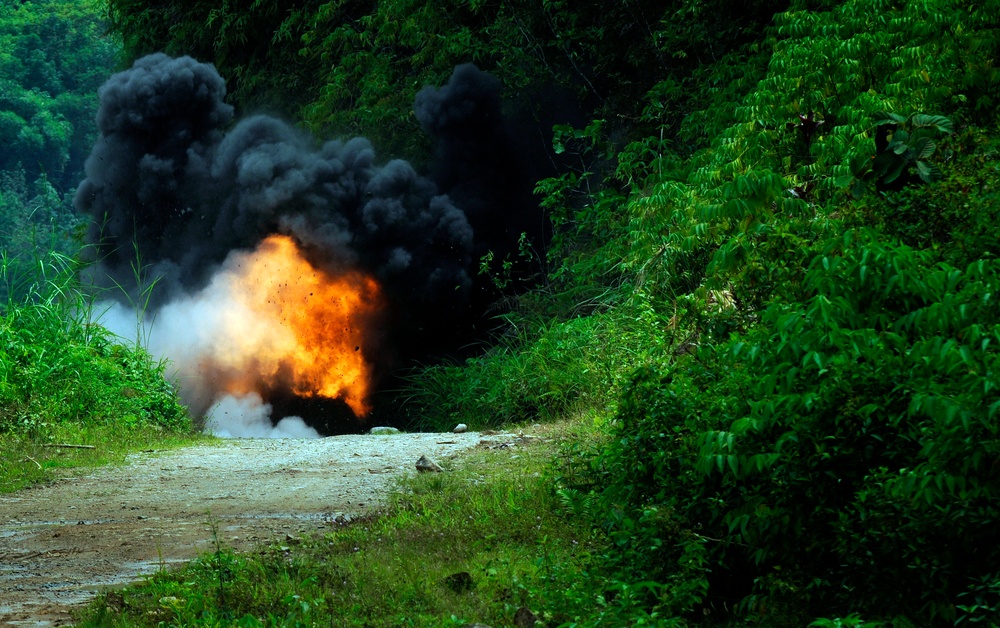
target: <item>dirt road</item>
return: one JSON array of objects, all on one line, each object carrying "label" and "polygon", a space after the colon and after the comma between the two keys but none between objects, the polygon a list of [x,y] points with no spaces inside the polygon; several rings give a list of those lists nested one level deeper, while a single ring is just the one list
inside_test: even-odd
[{"label": "dirt road", "polygon": [[104,587],[120,585],[159,568],[187,560],[213,548],[212,521],[224,545],[243,550],[261,541],[316,530],[340,517],[357,515],[379,505],[402,473],[415,473],[414,463],[423,454],[442,461],[480,442],[478,433],[343,436],[311,440],[285,439],[239,439],[163,453],[132,455],[123,466],[97,470],[91,474],[0,497],[0,626],[43,626],[69,623],[71,608],[85,603]]}]

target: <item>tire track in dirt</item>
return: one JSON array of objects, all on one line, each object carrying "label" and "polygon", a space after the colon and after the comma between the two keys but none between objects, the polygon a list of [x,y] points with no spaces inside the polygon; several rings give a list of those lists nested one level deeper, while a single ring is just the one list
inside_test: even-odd
[{"label": "tire track in dirt", "polygon": [[103,588],[119,586],[167,566],[183,562],[214,548],[213,524],[223,545],[241,550],[280,536],[316,531],[344,516],[356,516],[379,506],[402,474],[416,473],[414,463],[423,454],[442,461],[478,444],[479,434],[424,434],[338,436],[322,439],[238,439],[166,452],[131,455],[122,466],[99,469],[91,474],[0,496],[0,626],[41,626],[70,624],[72,610],[88,602]]}]

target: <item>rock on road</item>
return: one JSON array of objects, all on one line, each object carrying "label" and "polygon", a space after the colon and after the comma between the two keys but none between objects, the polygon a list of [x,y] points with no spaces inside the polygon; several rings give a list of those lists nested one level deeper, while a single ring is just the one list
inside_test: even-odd
[{"label": "rock on road", "polygon": [[236,439],[164,452],[131,455],[123,465],[0,496],[0,626],[42,626],[69,623],[71,610],[87,602],[103,588],[124,584],[165,566],[185,561],[214,548],[213,525],[223,546],[241,550],[279,536],[314,531],[344,516],[354,516],[379,506],[402,474],[416,473],[414,463],[422,454],[441,461],[478,444],[478,433],[353,435],[310,440],[288,439]]}]

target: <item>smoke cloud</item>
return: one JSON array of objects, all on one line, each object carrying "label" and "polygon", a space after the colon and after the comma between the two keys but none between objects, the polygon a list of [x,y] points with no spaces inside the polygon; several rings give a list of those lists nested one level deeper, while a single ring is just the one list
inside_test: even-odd
[{"label": "smoke cloud", "polygon": [[[527,208],[538,207],[517,194],[527,186],[515,183],[516,160],[505,137],[498,80],[470,65],[459,67],[445,88],[426,87],[417,98],[414,113],[437,144],[430,178],[422,176],[408,163],[399,159],[380,164],[366,138],[321,142],[279,119],[261,115],[235,120],[233,108],[225,102],[224,82],[212,65],[153,53],[112,78],[100,90],[99,139],[85,165],[85,176],[75,198],[76,207],[92,217],[88,235],[94,257],[88,279],[126,306],[145,308],[146,320],[155,322],[140,329],[152,352],[172,360],[184,399],[196,416],[207,416],[210,429],[229,434],[271,434],[270,423],[259,420],[272,404],[278,417],[297,409],[296,394],[282,385],[235,398],[219,387],[226,374],[205,368],[212,355],[225,347],[234,303],[214,283],[230,264],[274,233],[291,237],[313,267],[334,275],[359,269],[378,278],[390,308],[382,329],[368,332],[382,337],[358,348],[378,370],[387,367],[390,345],[412,347],[443,338],[468,314],[473,260],[488,249],[503,248]],[[123,331],[135,330],[135,316],[111,307],[105,319],[111,327],[121,326],[114,319],[133,320]],[[284,432],[307,434],[314,428],[286,418]],[[319,431],[352,431],[327,419]]]},{"label": "smoke cloud", "polygon": [[542,169],[532,161],[538,152],[524,145],[524,138],[531,135],[527,128],[514,127],[501,111],[501,82],[493,76],[479,70],[473,63],[457,66],[446,85],[442,87],[426,86],[416,95],[414,113],[423,130],[435,140],[436,149],[431,169],[432,178],[464,211],[477,237],[473,246],[476,259],[490,251],[501,258],[511,252],[523,232],[534,240],[542,235],[542,218],[531,192]]},{"label": "smoke cloud", "polygon": [[272,409],[270,405],[263,402],[261,396],[255,393],[250,393],[243,397],[224,396],[210,408],[206,416],[205,430],[217,436],[233,438],[316,438],[320,436],[316,430],[308,426],[301,417],[291,416],[280,419],[276,424],[272,425],[271,413]]},{"label": "smoke cloud", "polygon": [[86,177],[74,198],[77,208],[93,216],[89,236],[100,264],[94,281],[103,286],[135,286],[135,263],[150,264],[149,275],[162,283],[153,294],[154,306],[204,286],[231,250],[252,248],[266,236],[277,232],[295,237],[315,264],[333,270],[356,265],[371,270],[406,301],[429,301],[469,289],[473,231],[463,212],[429,180],[418,175],[406,161],[396,160],[377,166],[373,148],[365,138],[320,143],[282,121],[264,115],[247,118],[229,128],[234,112],[224,101],[224,82],[212,65],[156,53],[136,61],[131,69],[114,76],[100,89],[99,140],[85,165]]}]

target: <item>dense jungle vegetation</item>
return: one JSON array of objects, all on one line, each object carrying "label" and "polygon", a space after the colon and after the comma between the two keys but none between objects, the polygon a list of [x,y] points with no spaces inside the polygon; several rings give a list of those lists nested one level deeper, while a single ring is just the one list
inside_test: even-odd
[{"label": "dense jungle vegetation", "polygon": [[[430,148],[410,107],[423,85],[442,85],[460,63],[473,62],[502,81],[505,115],[526,139],[525,161],[549,164],[534,190],[548,229],[512,243],[509,255],[484,256],[480,270],[500,294],[496,332],[474,358],[413,369],[399,398],[413,425],[441,429],[461,420],[476,428],[584,416],[599,428],[571,442],[545,473],[541,504],[574,529],[594,532],[585,556],[544,549],[544,568],[512,588],[551,625],[941,626],[1000,623],[1000,443],[997,414],[1000,409],[1000,161],[1000,2],[944,0],[621,0],[337,0],[327,1],[107,0],[106,19],[126,61],[152,51],[189,55],[216,64],[239,111],[275,111],[324,136],[365,134],[386,154],[419,160]],[[0,8],[0,123],[3,142],[0,216],[6,246],[71,232],[75,219],[60,188],[73,186],[83,116],[115,51],[96,37],[82,48],[70,38],[101,30],[96,4],[66,0],[30,0]],[[317,601],[328,571],[278,554],[258,564],[250,583],[281,575],[270,606],[206,594],[175,621],[288,625],[308,625],[331,617]],[[4,348],[0,430],[12,430],[34,398],[11,383],[29,354]],[[11,297],[0,333],[19,338],[38,327],[9,314],[52,304],[26,290]],[[222,584],[221,553],[176,582]],[[128,360],[72,325],[92,359]],[[419,487],[398,513],[430,511]],[[31,40],[45,28],[64,29],[50,50]],[[528,508],[507,492],[484,502]],[[455,616],[429,625],[464,625],[473,620]],[[379,625],[362,614],[357,625]]]},{"label": "dense jungle vegetation", "polygon": [[36,247],[52,245],[59,252],[72,255],[75,251],[72,232],[80,220],[73,209],[71,192],[82,178],[83,162],[97,135],[94,119],[97,101],[97,91],[117,62],[119,47],[103,37],[105,27],[95,4],[81,1],[5,3],[0,9],[0,166],[0,233],[7,259],[21,259],[31,254]]}]

